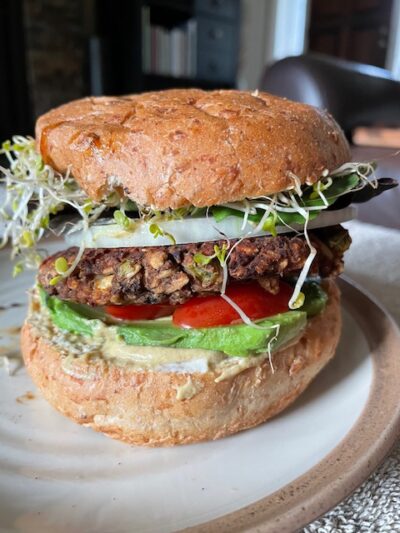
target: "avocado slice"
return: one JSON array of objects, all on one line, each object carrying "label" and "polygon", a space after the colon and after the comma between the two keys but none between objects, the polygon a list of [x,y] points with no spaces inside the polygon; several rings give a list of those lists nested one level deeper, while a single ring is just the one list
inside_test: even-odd
[{"label": "avocado slice", "polygon": [[149,323],[143,323],[132,325],[125,325],[117,328],[117,332],[127,344],[143,346],[169,346],[177,348],[192,348],[221,351],[230,356],[247,356],[259,353],[265,353],[269,347],[275,350],[299,334],[304,328],[306,324],[306,313],[302,311],[290,311],[257,322],[257,327],[243,324],[216,327],[187,329],[175,327],[171,322]]},{"label": "avocado slice", "polygon": [[40,289],[40,296],[41,304],[46,306],[55,325],[61,329],[77,334],[89,336],[93,336],[94,328],[98,322],[98,320],[84,317],[84,314],[79,312],[74,304],[70,302],[66,302],[52,296],[48,296],[43,289]]},{"label": "avocado slice", "polygon": [[[105,327],[114,327],[119,338],[128,345],[145,346],[165,346],[178,348],[201,349],[221,351],[230,356],[240,356],[244,357],[264,353],[269,349],[276,350],[300,334],[306,325],[307,317],[313,316],[322,311],[326,304],[327,295],[317,282],[308,282],[302,287],[305,294],[305,302],[301,310],[289,311],[257,321],[257,327],[245,324],[239,324],[215,327],[192,329],[179,328],[173,325],[171,320],[163,320],[140,322]],[[90,309],[75,303],[67,302],[46,294],[43,289],[39,289],[42,304],[47,307],[55,325],[64,330],[77,334],[93,336],[104,314],[100,311]]]}]

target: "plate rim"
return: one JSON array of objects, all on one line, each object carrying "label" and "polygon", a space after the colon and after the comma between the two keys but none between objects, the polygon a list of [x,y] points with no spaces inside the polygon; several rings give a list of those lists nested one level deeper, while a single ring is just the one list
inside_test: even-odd
[{"label": "plate rim", "polygon": [[[182,529],[180,533],[205,533],[217,531],[242,532],[255,533],[261,531],[272,533],[289,533],[297,531],[335,507],[353,492],[376,470],[393,448],[400,435],[400,390],[395,378],[400,372],[400,329],[394,319],[381,303],[365,289],[349,277],[343,276],[337,280],[342,292],[342,303],[352,314],[364,334],[370,349],[373,365],[373,375],[367,401],[356,421],[344,438],[319,462],[306,472],[291,482],[264,498],[215,519]],[[385,387],[380,386],[385,379]]]}]

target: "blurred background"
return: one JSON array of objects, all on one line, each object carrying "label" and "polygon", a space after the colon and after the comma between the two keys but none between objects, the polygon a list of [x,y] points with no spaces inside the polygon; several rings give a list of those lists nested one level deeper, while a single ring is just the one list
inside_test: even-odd
[{"label": "blurred background", "polygon": [[1,30],[0,36],[1,94],[1,134],[3,138],[16,131],[22,132],[31,131],[34,119],[52,107],[69,100],[91,94],[119,94],[176,87],[199,87],[210,89],[218,87],[259,88],[265,69],[282,58],[313,52],[386,69],[396,78],[400,79],[400,2],[395,0],[121,0],[2,0],[0,4]]},{"label": "blurred background", "polygon": [[[399,163],[385,157],[400,145],[400,0],[74,0],[1,0],[0,5],[0,69],[2,80],[0,87],[0,138],[4,139],[15,133],[32,134],[36,117],[61,103],[87,95],[120,94],[178,87],[261,89],[331,110],[353,144],[355,157],[368,156],[356,146],[375,146],[374,156],[389,161],[381,173],[398,174]],[[389,225],[399,225],[396,200],[396,214]]]}]

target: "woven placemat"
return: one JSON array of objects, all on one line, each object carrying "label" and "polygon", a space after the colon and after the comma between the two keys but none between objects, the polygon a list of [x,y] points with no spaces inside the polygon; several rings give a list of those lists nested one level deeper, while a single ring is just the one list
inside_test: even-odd
[{"label": "woven placemat", "polygon": [[[302,530],[305,533],[395,533],[400,532],[400,443],[392,453],[366,482],[347,499],[331,511]],[[358,222],[346,223],[354,242],[346,257],[346,274],[368,291],[388,310],[396,321],[400,325],[400,231]]]}]

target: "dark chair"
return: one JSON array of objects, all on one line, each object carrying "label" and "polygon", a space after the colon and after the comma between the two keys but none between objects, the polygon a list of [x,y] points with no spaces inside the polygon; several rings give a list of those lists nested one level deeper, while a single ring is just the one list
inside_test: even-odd
[{"label": "dark chair", "polygon": [[[261,90],[326,109],[332,114],[344,130],[350,141],[353,128],[360,126],[379,125],[400,127],[400,82],[396,81],[388,71],[372,66],[360,64],[318,54],[308,54],[300,56],[286,58],[265,69],[260,85]],[[358,218],[364,221],[400,229],[400,186],[365,204],[360,204]],[[371,147],[352,148],[354,160],[378,160],[377,176],[387,176],[399,179],[400,173],[400,154],[393,149],[378,149]]]},{"label": "dark chair", "polygon": [[389,71],[376,67],[352,62],[318,54],[308,54],[300,56],[289,57],[277,62],[265,70],[259,88],[274,94],[329,110],[347,134],[351,139],[351,132],[355,127],[376,124],[391,126],[400,126],[400,83],[394,79]]}]

